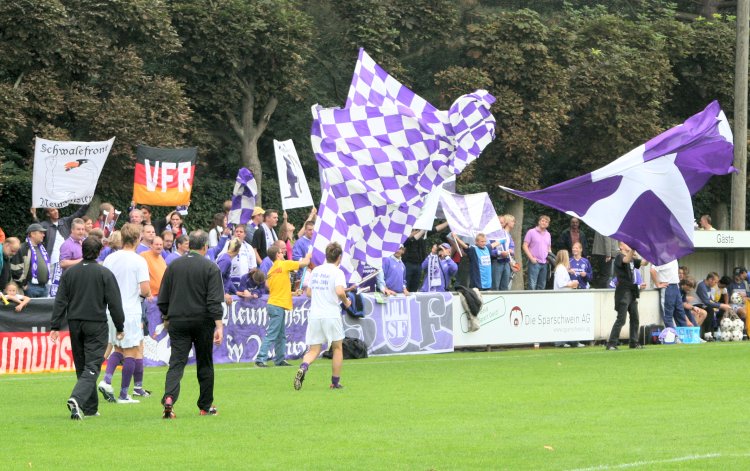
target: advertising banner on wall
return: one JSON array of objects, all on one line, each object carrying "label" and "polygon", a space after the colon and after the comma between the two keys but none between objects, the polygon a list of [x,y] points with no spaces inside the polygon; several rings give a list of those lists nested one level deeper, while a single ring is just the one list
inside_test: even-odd
[{"label": "advertising banner on wall", "polygon": [[535,292],[533,296],[524,293],[494,294],[483,294],[484,305],[479,315],[480,330],[469,333],[467,313],[459,306],[453,311],[454,325],[454,341],[456,347],[470,346],[524,344],[539,342],[578,341],[594,340],[596,294],[579,291],[552,291],[548,292]]}]

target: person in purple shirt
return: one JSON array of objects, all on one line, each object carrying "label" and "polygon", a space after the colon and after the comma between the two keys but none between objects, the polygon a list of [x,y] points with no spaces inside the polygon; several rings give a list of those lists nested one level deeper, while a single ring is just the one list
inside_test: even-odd
[{"label": "person in purple shirt", "polygon": [[155,230],[153,225],[148,224],[143,226],[140,242],[136,249],[137,254],[150,250],[153,241],[156,235]]},{"label": "person in purple shirt", "polygon": [[236,294],[241,297],[247,299],[256,299],[269,293],[268,289],[265,283],[266,279],[265,273],[258,269],[251,269],[249,273],[242,276]]},{"label": "person in purple shirt", "polygon": [[189,240],[188,236],[183,235],[176,237],[174,244],[174,251],[170,253],[165,257],[165,261],[168,265],[177,259],[186,254],[189,250]]},{"label": "person in purple shirt", "polygon": [[582,244],[579,242],[575,242],[572,247],[573,256],[570,260],[571,278],[578,281],[578,289],[588,289],[590,286],[590,281],[592,278],[592,266],[588,259],[582,256]]},{"label": "person in purple shirt", "polygon": [[85,224],[83,220],[79,218],[72,220],[70,237],[64,242],[60,248],[60,266],[63,272],[72,266],[82,261],[82,242],[85,237]]},{"label": "person in purple shirt", "polygon": [[226,252],[220,255],[216,261],[221,273],[225,296],[236,294],[239,280],[235,283],[231,276],[232,261],[239,253],[240,247],[242,242],[238,239],[235,238],[230,241]]},{"label": "person in purple shirt", "polygon": [[523,250],[529,260],[528,275],[528,284],[527,288],[530,290],[541,290],[545,289],[547,278],[547,256],[551,251],[551,237],[548,228],[550,220],[549,216],[545,215],[541,215],[538,219],[538,225],[527,232],[523,244]]},{"label": "person in purple shirt", "polygon": [[409,294],[405,282],[405,266],[401,258],[404,252],[403,244],[392,256],[383,259],[382,271],[378,274],[377,289],[387,295],[392,295],[400,293],[407,295]]},{"label": "person in purple shirt", "polygon": [[447,291],[450,284],[451,278],[457,271],[457,265],[451,258],[451,249],[449,243],[444,243],[440,245],[433,245],[431,252],[423,262],[421,266],[423,271],[427,270],[420,292],[443,292]]},{"label": "person in purple shirt", "polygon": [[311,240],[313,236],[315,222],[311,221],[307,221],[304,225],[304,233],[294,244],[292,254],[292,260],[297,261],[305,257],[311,245]]}]

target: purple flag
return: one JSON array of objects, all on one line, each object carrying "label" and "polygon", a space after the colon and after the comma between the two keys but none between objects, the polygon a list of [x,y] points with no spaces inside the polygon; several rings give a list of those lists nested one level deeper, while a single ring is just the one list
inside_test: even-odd
[{"label": "purple flag", "polygon": [[317,265],[324,262],[325,248],[330,241],[338,241],[344,249],[342,267],[350,278],[360,261],[379,268],[382,259],[395,252],[408,235],[423,205],[425,196],[446,179],[461,172],[494,138],[495,121],[490,112],[490,105],[496,100],[484,89],[461,97],[446,111],[440,111],[393,78],[379,66],[361,48],[345,109],[324,109],[316,104],[312,109],[314,119],[311,132],[312,145],[321,170],[322,194],[313,241],[313,260]]},{"label": "purple flag", "polygon": [[245,224],[251,220],[256,201],[257,189],[257,184],[251,171],[245,168],[241,168],[238,173],[233,192],[231,209],[228,218],[228,223],[233,224]]},{"label": "purple flag", "polygon": [[624,242],[635,249],[646,259],[656,264],[665,264],[693,251],[693,212],[691,196],[701,189],[713,175],[725,175],[737,170],[733,166],[733,143],[731,129],[718,102],[714,101],[701,112],[691,117],[683,124],[668,130],[602,168],[590,173],[542,190],[523,192],[503,187],[506,191],[559,210],[579,218],[599,233]]}]

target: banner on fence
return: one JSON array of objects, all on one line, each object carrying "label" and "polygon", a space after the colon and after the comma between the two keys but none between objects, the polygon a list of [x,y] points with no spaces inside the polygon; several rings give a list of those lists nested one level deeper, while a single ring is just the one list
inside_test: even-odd
[{"label": "banner on fence", "polygon": [[[34,299],[19,313],[14,312],[15,304],[8,306],[0,305],[0,374],[73,370],[74,366],[69,337],[67,332],[61,332],[59,343],[53,343],[49,341],[49,333],[53,298],[48,299]],[[63,324],[63,328],[67,328],[67,324]]]}]

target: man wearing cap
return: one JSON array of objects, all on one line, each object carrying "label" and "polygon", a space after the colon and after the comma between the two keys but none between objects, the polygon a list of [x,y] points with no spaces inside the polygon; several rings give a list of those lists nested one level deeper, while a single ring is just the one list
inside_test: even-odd
[{"label": "man wearing cap", "polygon": [[245,240],[248,244],[252,244],[253,237],[255,232],[258,228],[262,222],[265,211],[260,207],[256,206],[253,211],[251,219],[246,225],[246,233]]},{"label": "man wearing cap", "polygon": [[424,280],[420,291],[425,292],[443,292],[447,291],[450,284],[451,278],[457,271],[457,265],[451,258],[451,249],[449,243],[444,243],[440,245],[433,245],[431,252],[423,262],[421,266],[425,274]]},{"label": "man wearing cap", "polygon": [[24,291],[25,295],[31,298],[47,297],[49,291],[47,286],[51,275],[50,257],[43,243],[46,231],[41,223],[33,223],[27,229],[27,238],[11,261],[11,271],[14,279]]}]

